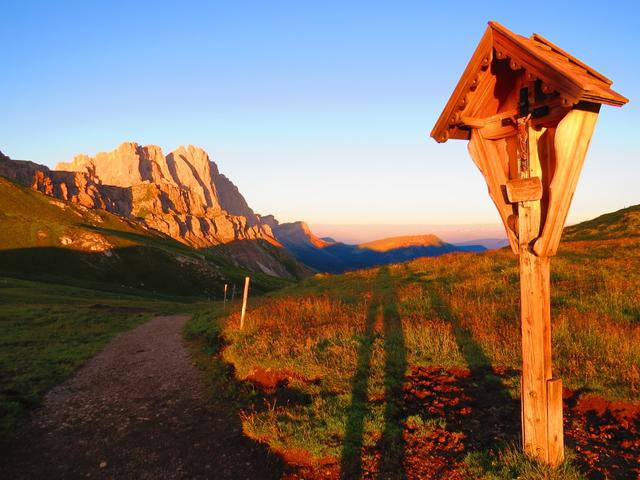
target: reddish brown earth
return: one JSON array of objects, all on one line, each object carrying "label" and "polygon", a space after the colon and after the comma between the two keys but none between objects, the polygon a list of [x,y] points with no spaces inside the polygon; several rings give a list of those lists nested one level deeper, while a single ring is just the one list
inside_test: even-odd
[{"label": "reddish brown earth", "polygon": [[131,331],[119,335],[99,354],[91,360],[68,381],[52,390],[46,397],[32,424],[13,448],[0,457],[0,479],[61,479],[84,478],[137,479],[255,479],[280,478],[283,465],[279,457],[243,435],[237,411],[207,395],[200,373],[193,365],[181,337],[181,329],[188,316],[166,316],[157,318]]},{"label": "reddish brown earth", "polygon": [[[447,370],[436,367],[412,367],[407,375],[404,390],[404,420],[419,414],[423,420],[440,418],[446,420],[445,427],[437,426],[422,432],[412,419],[404,422],[402,466],[392,473],[381,475],[379,469],[384,452],[381,448],[364,450],[362,461],[362,478],[444,479],[453,480],[470,478],[463,461],[468,452],[495,449],[505,443],[517,443],[519,432],[519,400],[512,399],[503,388],[501,380],[518,373],[513,371],[504,371],[452,369]],[[567,445],[575,450],[579,467],[588,479],[640,479],[640,405],[626,402],[610,402],[598,397],[565,390],[564,408],[565,416],[564,420]],[[286,479],[341,479],[339,460],[335,459],[333,464],[309,465],[286,475]]]},{"label": "reddish brown earth", "polygon": [[599,397],[586,395],[581,397],[574,392],[565,391],[564,407],[568,412],[565,416],[564,421],[567,443],[575,449],[582,469],[589,472],[592,479],[640,479],[640,405],[627,402],[615,401],[611,402]]}]

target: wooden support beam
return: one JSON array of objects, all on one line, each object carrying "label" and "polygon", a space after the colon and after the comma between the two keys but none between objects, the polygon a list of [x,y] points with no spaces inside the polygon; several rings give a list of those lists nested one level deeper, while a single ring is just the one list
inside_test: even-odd
[{"label": "wooden support beam", "polygon": [[[463,115],[458,113],[454,116],[452,124],[458,126],[472,128],[481,128],[488,127],[494,130],[500,127],[511,127],[515,128],[515,120],[519,113],[518,108],[512,108],[487,117],[478,117],[467,115]],[[551,99],[536,103],[532,100],[530,109],[534,113],[530,122],[530,126],[537,126],[555,122],[556,123],[568,113],[569,109],[562,105],[562,101],[558,96]],[[530,94],[534,92],[533,86]]]},{"label": "wooden support beam", "polygon": [[522,370],[521,394],[523,450],[541,462],[557,464],[563,460],[563,445],[561,387],[560,382],[560,403],[556,402],[558,381],[552,381],[550,284],[550,258],[545,256],[537,256],[530,248],[540,233],[543,219],[541,202],[542,196],[542,176],[548,173],[543,167],[538,142],[545,132],[523,125],[519,132],[519,179],[512,181],[512,185],[536,185],[534,194],[522,194],[523,200],[518,203],[519,255],[521,300]]},{"label": "wooden support beam", "polygon": [[548,463],[555,467],[559,465],[564,460],[563,416],[562,413],[563,409],[562,400],[563,402],[562,391],[562,380],[557,377],[547,381],[547,401],[548,411],[547,415],[548,447]]},{"label": "wooden support beam", "polygon": [[541,236],[536,242],[533,249],[538,256],[552,256],[556,254],[562,232],[573,196],[595,126],[600,106],[592,104],[594,109],[588,110],[572,109],[560,122],[556,129],[554,141],[556,165],[554,174],[549,186],[549,201],[545,223]]},{"label": "wooden support beam", "polygon": [[547,382],[551,377],[551,345],[549,297],[550,293],[549,278],[549,259],[545,257],[538,257],[523,247],[520,254],[521,320],[522,344],[522,382],[521,389],[523,446],[525,452],[543,462],[548,462],[549,455],[548,436],[548,422],[549,414],[547,388]]},{"label": "wooden support beam", "polygon": [[468,145],[469,153],[486,180],[489,193],[500,214],[511,247],[514,253],[518,253],[519,248],[516,231],[512,230],[509,220],[515,213],[515,207],[507,202],[503,191],[503,187],[506,183],[508,178],[509,160],[509,156],[508,145],[506,145],[506,140],[491,141],[486,139],[476,130],[471,130],[471,138]]}]

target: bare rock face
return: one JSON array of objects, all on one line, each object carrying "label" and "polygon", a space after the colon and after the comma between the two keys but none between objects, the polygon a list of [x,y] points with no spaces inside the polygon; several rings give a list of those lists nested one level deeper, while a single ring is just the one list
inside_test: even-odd
[{"label": "bare rock face", "polygon": [[212,181],[216,188],[220,204],[223,209],[231,214],[246,217],[248,226],[253,226],[261,222],[255,213],[249,206],[237,187],[224,175],[219,172],[217,165],[211,161]]},{"label": "bare rock face", "polygon": [[319,238],[313,233],[305,222],[300,221],[280,224],[271,216],[267,216],[272,218],[267,220],[267,221],[271,222],[273,218],[276,224],[273,229],[277,238],[283,243],[288,243],[302,245],[307,244],[315,248],[321,249],[331,244]]},{"label": "bare rock face", "polygon": [[291,273],[280,265],[287,261],[260,245],[270,245],[282,250],[282,246],[275,238],[270,224],[261,222],[232,182],[221,173],[203,149],[192,146],[180,147],[165,156],[160,147],[152,145],[143,146],[128,141],[110,152],[97,153],[94,157],[78,154],[71,162],[58,164],[55,170],[31,162],[11,160],[0,154],[0,175],[50,196],[62,199],[90,208],[101,208],[132,219],[196,248],[205,248],[251,240],[260,240],[255,247],[230,247],[227,251],[240,263],[268,274],[291,277]]},{"label": "bare rock face", "polygon": [[[238,191],[228,195],[230,181],[223,185],[225,203],[230,206],[229,210],[222,207],[214,179],[222,177],[217,168],[203,149],[189,145],[180,147],[164,156],[159,146],[142,146],[127,141],[111,152],[99,153],[94,157],[79,154],[69,163],[58,164],[57,170],[86,175],[98,185],[120,187],[128,191],[128,196],[109,194],[109,198],[118,197],[118,201],[103,202],[107,209],[112,209],[117,213],[140,220],[148,226],[195,247],[203,248],[237,240],[263,239],[273,244],[278,244],[269,227],[261,225]],[[243,204],[245,208],[234,208]]]}]

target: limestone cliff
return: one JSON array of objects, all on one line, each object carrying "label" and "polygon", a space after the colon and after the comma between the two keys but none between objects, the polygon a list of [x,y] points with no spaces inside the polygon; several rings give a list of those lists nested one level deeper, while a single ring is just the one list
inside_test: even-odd
[{"label": "limestone cliff", "polygon": [[251,213],[250,217],[223,209],[213,179],[220,176],[218,170],[204,150],[195,146],[180,147],[164,156],[159,146],[142,146],[127,141],[111,152],[99,153],[94,157],[79,154],[69,163],[61,163],[56,166],[57,171],[75,172],[87,177],[98,185],[124,188],[128,196],[128,202],[104,202],[106,209],[114,209],[115,213],[135,218],[153,228],[195,247],[208,247],[237,240],[261,239],[273,244],[277,244],[269,227],[258,224],[252,211],[245,205]]},{"label": "limestone cliff", "polygon": [[233,215],[246,217],[248,226],[253,226],[260,223],[259,216],[250,208],[245,199],[238,189],[236,185],[231,182],[226,176],[220,173],[216,164],[212,162],[212,181],[215,186],[220,204],[223,209]]},{"label": "limestone cliff", "polygon": [[[203,149],[194,146],[180,147],[165,156],[160,147],[152,145],[143,146],[127,141],[111,152],[98,153],[94,156],[78,155],[71,162],[58,164],[55,170],[31,162],[10,160],[7,156],[0,156],[0,175],[49,195],[90,208],[101,208],[136,221],[196,248],[207,248],[231,245],[223,250],[237,263],[268,274],[286,277],[299,276],[309,272],[303,267],[293,269],[286,252],[276,254],[266,244],[282,250],[280,243],[276,240],[269,225],[261,222],[234,185],[218,169]],[[236,246],[241,241],[242,248]]]}]

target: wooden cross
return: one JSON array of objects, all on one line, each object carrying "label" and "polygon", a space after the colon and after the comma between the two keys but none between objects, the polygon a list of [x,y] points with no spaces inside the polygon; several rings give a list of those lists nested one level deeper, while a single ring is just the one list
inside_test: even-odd
[{"label": "wooden cross", "polygon": [[562,412],[562,381],[553,377],[551,358],[550,257],[556,254],[563,228],[595,125],[601,104],[620,106],[628,101],[610,88],[612,81],[536,33],[529,38],[515,34],[496,22],[491,22],[431,134],[440,144],[451,138],[468,140],[469,153],[486,180],[489,193],[502,219],[511,248],[519,257],[520,275],[522,351],[521,410],[523,449],[540,461],[556,466],[564,459]]}]

